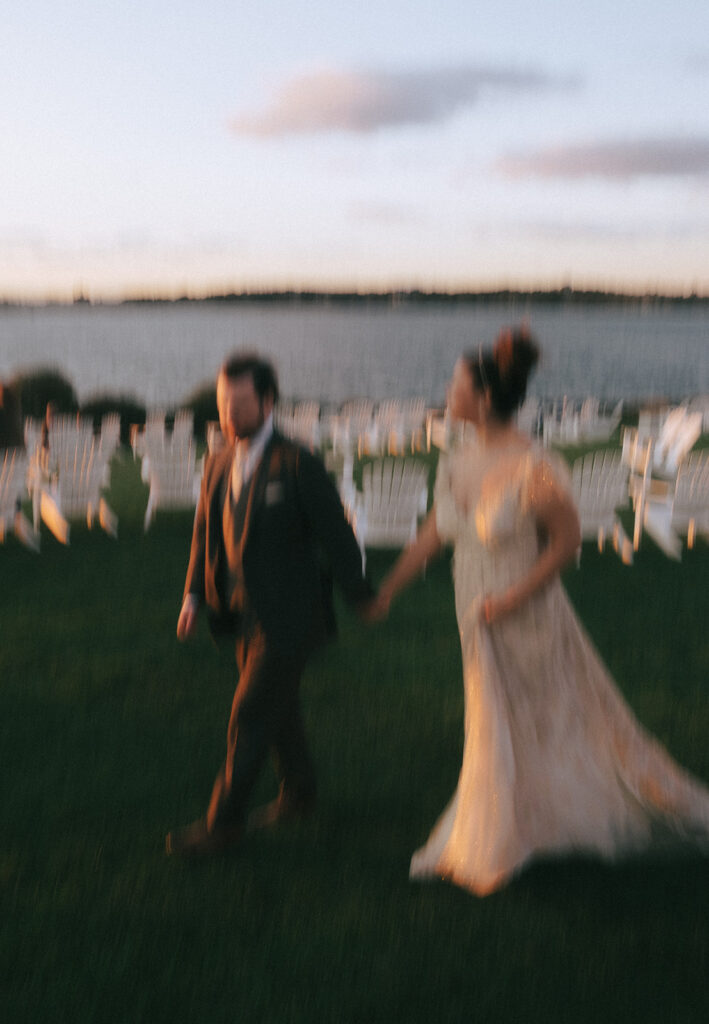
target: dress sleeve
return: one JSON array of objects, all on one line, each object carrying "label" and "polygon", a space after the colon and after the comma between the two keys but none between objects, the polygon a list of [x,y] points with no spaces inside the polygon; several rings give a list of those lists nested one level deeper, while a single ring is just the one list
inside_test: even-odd
[{"label": "dress sleeve", "polygon": [[456,537],[458,514],[451,487],[451,470],[449,456],[445,454],[441,454],[439,461],[434,489],[434,503],[436,519],[436,526],[439,537],[445,543],[452,542]]},{"label": "dress sleeve", "polygon": [[521,503],[523,511],[537,513],[552,504],[573,501],[570,473],[563,458],[556,453],[546,452],[530,455],[521,490]]}]

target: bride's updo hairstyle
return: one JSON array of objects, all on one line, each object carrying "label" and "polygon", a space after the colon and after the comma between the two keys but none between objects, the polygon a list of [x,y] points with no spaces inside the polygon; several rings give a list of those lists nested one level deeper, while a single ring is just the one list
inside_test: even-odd
[{"label": "bride's updo hairstyle", "polygon": [[468,353],[464,358],[468,366],[476,389],[490,392],[492,410],[497,418],[503,421],[510,420],[524,400],[529,376],[539,360],[539,347],[525,326],[514,329],[505,329],[500,332],[491,352]]}]

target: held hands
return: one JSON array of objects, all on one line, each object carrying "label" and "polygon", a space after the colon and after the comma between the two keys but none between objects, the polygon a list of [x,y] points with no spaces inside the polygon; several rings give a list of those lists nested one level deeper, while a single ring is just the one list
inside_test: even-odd
[{"label": "held hands", "polygon": [[372,624],[384,621],[388,617],[391,601],[391,597],[382,591],[370,599],[362,604],[359,609],[359,616],[366,624]]}]

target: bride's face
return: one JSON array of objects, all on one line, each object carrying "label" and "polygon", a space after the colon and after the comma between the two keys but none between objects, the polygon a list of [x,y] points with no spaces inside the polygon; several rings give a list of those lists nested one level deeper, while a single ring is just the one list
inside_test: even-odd
[{"label": "bride's face", "polygon": [[455,365],[447,393],[449,413],[453,419],[470,421],[475,424],[479,424],[483,419],[485,401],[484,394],[475,388],[471,372],[465,360],[460,357]]}]

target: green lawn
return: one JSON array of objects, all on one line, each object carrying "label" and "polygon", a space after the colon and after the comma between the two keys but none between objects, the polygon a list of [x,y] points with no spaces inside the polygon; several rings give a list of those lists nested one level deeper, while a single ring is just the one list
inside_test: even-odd
[{"label": "green lawn", "polygon": [[[462,686],[449,566],[443,559],[397,604],[388,623],[369,632],[342,608],[340,641],[312,662],[303,688],[307,722],[320,777],[320,807],[312,822],[251,838],[238,854],[192,865],[164,857],[164,834],[202,813],[222,754],[234,680],[232,652],[215,650],[203,629],[192,645],[177,645],[175,631],[191,527],[190,514],[159,514],[147,537],[141,531],[146,495],[132,461],[116,465],[111,501],[119,517],[119,540],[76,526],[66,549],[45,532],[40,556],[23,550],[11,536],[0,550],[0,694],[2,833],[0,842],[2,1019],[11,1022],[367,1022],[644,1022],[705,1022],[709,1017],[709,861],[634,862],[614,869],[588,860],[537,865],[500,893],[482,900],[447,885],[409,885],[407,863],[455,787],[462,742]],[[578,611],[639,717],[684,765],[709,782],[709,587],[709,548],[701,543],[678,564],[667,561],[648,541],[630,568],[586,544],[580,570],[570,569],[565,580]],[[371,576],[381,578],[393,555],[371,553]],[[257,797],[270,798],[275,785],[268,770]]]}]

